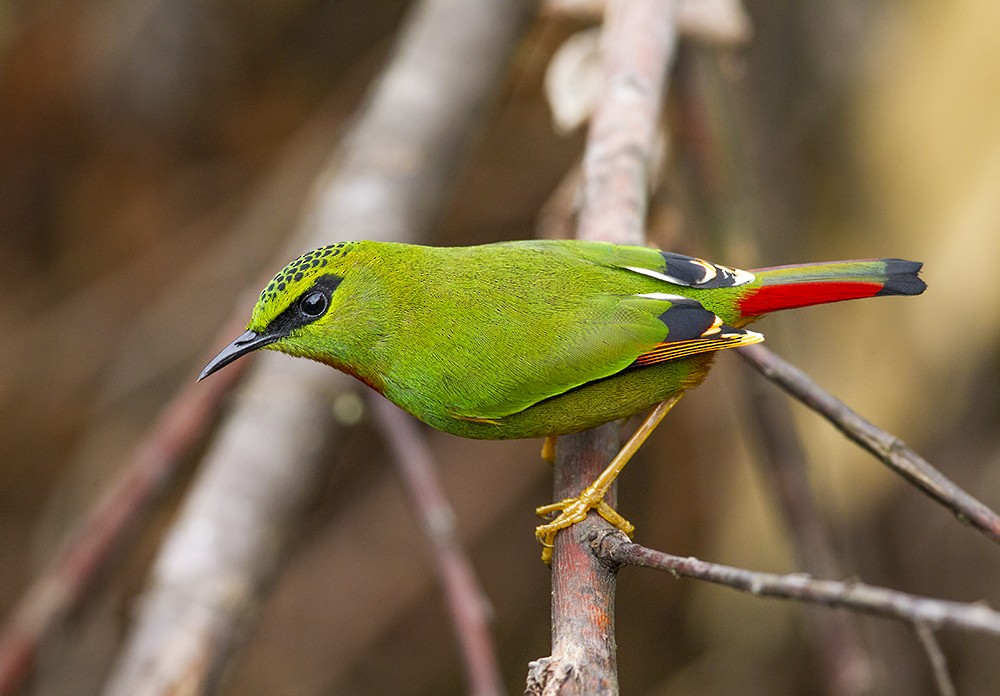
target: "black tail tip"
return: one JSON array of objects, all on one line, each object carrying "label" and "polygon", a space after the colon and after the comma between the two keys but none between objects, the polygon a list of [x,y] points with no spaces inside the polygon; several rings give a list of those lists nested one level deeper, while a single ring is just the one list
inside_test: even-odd
[{"label": "black tail tip", "polygon": [[886,280],[878,295],[917,295],[922,293],[927,287],[925,282],[919,278],[918,274],[922,267],[922,262],[917,262],[900,259],[885,259],[885,270]]}]

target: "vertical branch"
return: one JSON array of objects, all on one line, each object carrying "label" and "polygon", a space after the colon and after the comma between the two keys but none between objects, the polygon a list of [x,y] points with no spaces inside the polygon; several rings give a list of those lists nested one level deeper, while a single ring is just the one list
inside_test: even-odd
[{"label": "vertical branch", "polygon": [[[694,58],[690,77],[683,83],[679,100],[689,111],[683,115],[683,123],[702,123],[702,137],[680,142],[693,163],[695,185],[701,200],[702,212],[722,234],[723,249],[734,253],[736,245],[744,262],[753,265],[759,257],[756,241],[748,245],[737,230],[762,228],[754,190],[758,188],[745,161],[742,130],[734,100],[735,85],[725,75],[720,55]],[[762,451],[758,464],[765,468],[767,481],[803,571],[818,577],[844,577],[834,550],[833,541],[815,499],[806,469],[804,452],[785,403],[778,401],[773,390],[763,389],[760,381],[748,381],[746,387],[752,395],[745,413]],[[809,634],[817,650],[829,696],[854,696],[871,692],[878,672],[867,654],[854,617],[844,613],[812,613],[808,616],[812,629]]]},{"label": "vertical branch", "polygon": [[[557,534],[552,562],[552,656],[531,664],[526,694],[614,694],[618,692],[614,619],[614,602],[616,586],[616,569],[598,560],[591,551],[588,539],[608,523],[592,513],[587,519]],[[615,422],[587,431],[560,438],[554,470],[554,487],[556,500],[577,495],[599,475],[621,446],[620,423]],[[616,502],[613,488],[605,498],[613,507]]]},{"label": "vertical branch", "polygon": [[956,691],[948,670],[946,658],[935,636],[933,629],[925,622],[917,621],[914,625],[917,636],[927,656],[933,672],[936,687],[940,696],[956,696]]},{"label": "vertical branch", "polygon": [[[786,406],[775,400],[773,390],[765,392],[758,380],[749,385],[753,406],[747,415],[759,436],[763,454],[759,459],[791,539],[794,551],[803,570],[813,576],[833,578],[845,575],[835,554],[833,541],[818,505],[807,475],[805,455]],[[877,671],[865,648],[854,617],[844,612],[810,616],[822,666],[826,674],[827,692],[831,696],[854,696],[871,693],[874,688]]]},{"label": "vertical branch", "polygon": [[[643,243],[650,167],[655,157],[656,137],[667,72],[676,46],[675,3],[671,0],[610,0],[606,10],[602,44],[605,86],[590,126],[583,166],[583,200],[577,237],[584,239],[638,245]],[[591,513],[585,521],[557,534],[552,564],[552,657],[533,662],[528,677],[527,693],[602,694],[618,692],[614,630],[615,569],[596,559],[585,541],[607,523]],[[619,422],[560,439],[555,466],[555,500],[577,496],[602,471],[621,445]],[[613,489],[606,500],[615,505]]]},{"label": "vertical branch", "polygon": [[607,6],[602,44],[605,84],[603,94],[592,118],[584,158],[583,201],[577,235],[579,239],[600,240],[623,244],[640,244],[644,243],[650,167],[655,155],[656,139],[668,65],[672,62],[676,44],[675,9],[672,0],[611,0]]}]

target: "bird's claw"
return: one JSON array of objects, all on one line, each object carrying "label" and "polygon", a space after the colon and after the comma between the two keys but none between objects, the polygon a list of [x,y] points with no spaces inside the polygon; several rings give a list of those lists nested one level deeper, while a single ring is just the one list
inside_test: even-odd
[{"label": "bird's claw", "polygon": [[576,498],[570,498],[536,508],[536,514],[541,517],[548,517],[558,512],[558,516],[550,522],[538,526],[535,531],[536,538],[542,546],[542,559],[547,565],[551,562],[555,537],[558,532],[584,520],[592,509],[608,522],[631,538],[635,527],[601,498],[597,496],[588,488]]}]

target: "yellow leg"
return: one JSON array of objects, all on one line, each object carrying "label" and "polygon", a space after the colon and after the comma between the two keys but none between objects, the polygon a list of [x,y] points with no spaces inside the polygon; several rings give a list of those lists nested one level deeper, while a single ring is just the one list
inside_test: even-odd
[{"label": "yellow leg", "polygon": [[683,392],[661,403],[651,412],[602,473],[575,498],[571,498],[537,508],[535,513],[544,518],[559,511],[559,515],[551,522],[536,527],[536,537],[543,546],[542,560],[548,564],[551,560],[554,539],[557,532],[584,520],[591,509],[596,510],[600,516],[630,537],[635,527],[603,500],[607,491],[628,462],[682,396]]},{"label": "yellow leg", "polygon": [[544,439],[541,452],[541,458],[550,464],[554,464],[556,455],[556,451],[557,437],[549,436]]}]

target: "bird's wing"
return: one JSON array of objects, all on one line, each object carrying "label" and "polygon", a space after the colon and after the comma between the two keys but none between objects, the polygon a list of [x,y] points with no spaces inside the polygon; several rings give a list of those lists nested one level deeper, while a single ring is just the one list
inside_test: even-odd
[{"label": "bird's wing", "polygon": [[484,360],[502,361],[502,370],[486,364],[456,383],[451,391],[449,412],[452,417],[478,421],[499,419],[525,409],[543,400],[627,369],[635,369],[673,359],[760,342],[764,339],[760,334],[727,326],[719,317],[696,300],[675,294],[654,292],[628,295],[596,294],[568,299],[576,303],[570,307],[555,307],[549,316],[537,316],[528,338],[493,353],[485,345],[481,354]]}]

